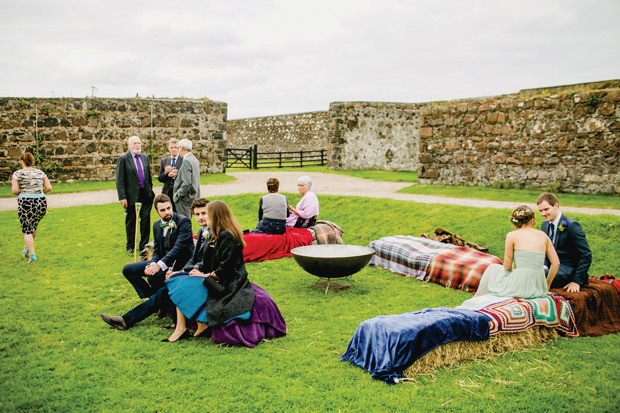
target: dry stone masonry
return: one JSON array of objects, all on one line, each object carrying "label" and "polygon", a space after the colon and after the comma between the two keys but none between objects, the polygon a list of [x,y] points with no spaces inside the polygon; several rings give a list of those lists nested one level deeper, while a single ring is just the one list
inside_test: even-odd
[{"label": "dry stone masonry", "polygon": [[259,152],[265,152],[313,150],[325,149],[327,145],[328,128],[326,111],[302,113],[231,120],[227,122],[228,148],[248,148],[256,144]]},{"label": "dry stone masonry", "polygon": [[38,158],[38,164],[55,180],[105,180],[114,179],[116,163],[119,156],[127,150],[126,139],[135,134],[143,139],[143,151],[149,154],[154,173],[158,173],[160,158],[167,155],[167,143],[170,138],[187,138],[193,141],[195,155],[200,159],[202,172],[222,172],[225,165],[227,104],[208,100],[170,99],[153,99],[49,98],[0,98],[0,181],[7,181],[12,171],[18,167],[18,156],[27,151],[32,152]]},{"label": "dry stone masonry", "polygon": [[430,104],[422,108],[420,114],[420,132],[419,177],[421,182],[448,184],[511,186],[512,185],[568,192],[620,194],[620,171],[618,162],[620,155],[620,88],[580,92],[568,92],[556,95],[529,97],[512,96]]}]

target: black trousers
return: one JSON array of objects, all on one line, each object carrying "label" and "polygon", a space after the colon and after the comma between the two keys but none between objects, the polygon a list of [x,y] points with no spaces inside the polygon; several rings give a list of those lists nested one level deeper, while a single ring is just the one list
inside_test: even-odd
[{"label": "black trousers", "polygon": [[[143,249],[149,241],[151,228],[150,217],[152,206],[152,198],[149,197],[145,188],[141,188],[140,191],[138,201],[142,203],[139,215],[140,221],[139,227],[140,231],[139,251]],[[136,215],[135,210],[135,204],[128,204],[126,212],[127,212],[125,223],[127,240],[126,249],[135,249],[135,243],[134,239],[135,235]]]},{"label": "black trousers", "polygon": [[130,327],[141,321],[160,310],[166,311],[172,307],[172,302],[169,297],[167,286],[164,285],[146,300],[122,316],[127,326]]}]

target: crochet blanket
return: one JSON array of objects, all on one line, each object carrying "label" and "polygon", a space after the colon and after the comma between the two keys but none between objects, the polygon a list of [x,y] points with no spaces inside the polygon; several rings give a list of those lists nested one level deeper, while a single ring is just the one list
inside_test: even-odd
[{"label": "crochet blanket", "polygon": [[503,264],[500,259],[495,256],[466,247],[458,247],[451,244],[447,244],[421,237],[404,236],[397,235],[382,238],[371,242],[368,246],[376,251],[369,264],[375,265],[406,276],[437,283],[446,287],[474,292],[478,287],[480,279],[486,268],[493,263]]},{"label": "crochet blanket", "polygon": [[480,341],[489,340],[489,317],[484,313],[468,310],[439,307],[397,315],[379,316],[362,322],[357,328],[347,348],[339,361],[348,361],[370,372],[374,378],[390,384],[397,383],[404,370],[420,357],[440,345],[460,340]]},{"label": "crochet blanket", "polygon": [[577,337],[579,334],[576,327],[574,315],[568,300],[554,293],[550,293],[546,296],[537,298],[529,299],[510,298],[484,307],[478,311],[487,315],[491,319],[490,326],[490,335],[501,333],[523,331],[532,326],[537,325],[556,328],[563,332],[568,336]]},{"label": "crochet blanket", "polygon": [[289,253],[293,248],[310,245],[312,244],[312,234],[307,228],[292,228],[288,227],[285,234],[279,235],[255,233],[248,233],[244,235],[244,239],[246,246],[243,251],[244,259],[245,262],[255,262],[293,256]]}]

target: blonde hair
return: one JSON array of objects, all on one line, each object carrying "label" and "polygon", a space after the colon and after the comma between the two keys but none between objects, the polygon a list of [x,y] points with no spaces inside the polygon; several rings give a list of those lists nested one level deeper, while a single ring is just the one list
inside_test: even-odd
[{"label": "blonde hair", "polygon": [[529,207],[525,205],[521,205],[514,210],[510,216],[511,223],[518,229],[529,223],[531,220],[534,226],[536,224],[534,211]]},{"label": "blonde hair", "polygon": [[210,229],[215,240],[217,240],[221,231],[226,230],[230,232],[242,245],[245,249],[246,244],[243,238],[243,231],[226,203],[222,201],[216,200],[208,203],[207,206],[207,211],[210,221]]}]

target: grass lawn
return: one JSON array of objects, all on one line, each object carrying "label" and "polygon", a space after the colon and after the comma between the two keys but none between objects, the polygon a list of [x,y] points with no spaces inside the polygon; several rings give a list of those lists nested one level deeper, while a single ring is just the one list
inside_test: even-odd
[{"label": "grass lawn", "polygon": [[[518,188],[504,189],[489,187],[482,187],[435,185],[425,185],[415,184],[397,191],[403,193],[434,195],[462,198],[476,198],[488,200],[507,201],[535,203],[538,197],[543,191],[532,189],[522,189]],[[620,196],[616,195],[590,195],[566,193],[556,193],[562,205],[571,206],[620,209]]]},{"label": "grass lawn", "polygon": [[[100,320],[97,313],[122,314],[140,302],[132,288],[122,275],[122,266],[132,258],[124,252],[124,218],[117,204],[51,209],[40,225],[37,243],[39,263],[28,266],[19,254],[23,247],[16,211],[0,212],[0,244],[5,258],[1,274],[0,304],[4,322],[0,328],[0,411],[342,411],[513,411],[617,411],[620,401],[617,389],[620,360],[620,334],[589,338],[560,338],[548,344],[506,354],[486,362],[470,362],[417,377],[417,382],[390,386],[373,379],[366,371],[338,360],[359,323],[376,315],[401,313],[431,307],[457,305],[472,295],[404,277],[369,266],[351,278],[351,289],[326,295],[310,286],[317,280],[300,269],[292,258],[247,264],[250,280],[269,291],[287,320],[288,336],[260,344],[254,349],[220,346],[204,338],[169,344],[159,342],[170,334],[160,328],[171,321],[151,317],[128,331],[113,330]],[[489,246],[493,254],[502,256],[505,233],[511,229],[507,210],[486,210],[453,206],[428,205],[399,201],[319,195],[322,217],[343,226],[345,243],[363,245],[380,237],[397,234],[419,235],[440,226],[480,244]],[[620,274],[620,216],[574,216],[583,226],[595,256],[590,275]],[[254,228],[259,195],[224,196],[244,228]],[[300,195],[286,194],[294,205]]]},{"label": "grass lawn", "polygon": [[391,171],[366,169],[354,170],[337,170],[329,169],[325,166],[309,166],[311,167],[295,168],[263,168],[256,170],[250,170],[246,168],[228,168],[226,172],[250,172],[248,171],[264,172],[299,171],[300,173],[311,172],[318,172],[345,175],[366,179],[370,179],[397,182],[418,182],[417,172],[413,171]]},{"label": "grass lawn", "polygon": [[[50,194],[65,193],[69,193],[104,190],[115,189],[116,187],[115,181],[77,181],[73,182],[52,182],[53,191]],[[224,174],[203,174],[200,178],[201,184],[222,183],[235,181],[234,177]],[[11,184],[5,184],[0,186],[0,198],[14,197],[11,191]],[[163,186],[163,184],[158,181],[156,177],[153,178],[153,186]]]}]

